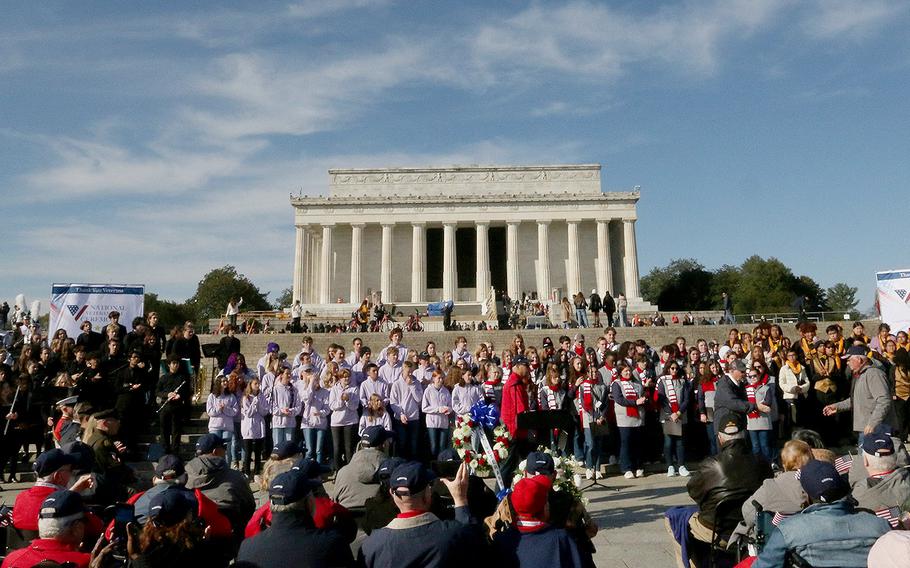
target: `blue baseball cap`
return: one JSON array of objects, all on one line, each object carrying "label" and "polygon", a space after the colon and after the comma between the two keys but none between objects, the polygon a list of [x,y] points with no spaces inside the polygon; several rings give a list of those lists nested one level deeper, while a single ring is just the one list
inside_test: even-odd
[{"label": "blue baseball cap", "polygon": [[221,449],[225,448],[225,442],[218,434],[210,433],[202,436],[196,441],[196,454],[201,455],[210,454],[215,450],[221,448]]},{"label": "blue baseball cap", "polygon": [[59,490],[49,494],[42,503],[39,513],[39,519],[63,518],[78,514],[85,514],[85,508],[82,498],[78,493],[68,490]]},{"label": "blue baseball cap", "polygon": [[375,477],[378,481],[387,480],[391,477],[392,472],[399,466],[407,462],[405,459],[400,457],[392,457],[384,460],[380,465],[376,472]]},{"label": "blue baseball cap", "polygon": [[155,476],[160,479],[181,477],[185,472],[185,468],[182,460],[176,455],[167,454],[160,458],[155,468]]},{"label": "blue baseball cap", "polygon": [[894,454],[895,450],[892,438],[889,434],[873,432],[863,437],[862,450],[869,455],[882,456],[889,456]]},{"label": "blue baseball cap", "polygon": [[371,426],[366,428],[361,436],[361,442],[367,446],[372,447],[376,447],[391,437],[391,433],[387,431],[381,426]]},{"label": "blue baseball cap", "polygon": [[302,451],[300,446],[297,442],[285,440],[276,445],[270,454],[278,459],[285,459],[300,454]]},{"label": "blue baseball cap", "polygon": [[78,462],[78,458],[74,455],[66,454],[62,449],[54,448],[44,452],[37,457],[34,463],[34,470],[38,477],[45,477],[68,465],[73,466]]},{"label": "blue baseball cap", "polygon": [[833,464],[825,461],[811,460],[800,469],[800,482],[803,489],[812,501],[833,502],[843,497],[850,491],[850,487],[838,472]]},{"label": "blue baseball cap", "polygon": [[155,524],[166,526],[173,526],[186,519],[188,515],[197,516],[198,504],[194,492],[179,486],[172,486],[153,497],[150,502],[149,517]]},{"label": "blue baseball cap", "polygon": [[555,464],[552,456],[544,452],[535,451],[530,453],[527,458],[526,465],[526,470],[527,474],[532,475],[542,474],[543,475],[549,475],[555,473]]},{"label": "blue baseball cap", "polygon": [[423,490],[436,479],[436,475],[420,463],[411,461],[400,465],[394,469],[390,477],[390,488],[394,490],[401,489],[405,489],[412,494],[417,493]]},{"label": "blue baseball cap", "polygon": [[293,469],[280,474],[273,479],[269,489],[269,496],[271,504],[280,505],[287,505],[298,502],[308,496],[321,483],[305,476],[302,471]]}]

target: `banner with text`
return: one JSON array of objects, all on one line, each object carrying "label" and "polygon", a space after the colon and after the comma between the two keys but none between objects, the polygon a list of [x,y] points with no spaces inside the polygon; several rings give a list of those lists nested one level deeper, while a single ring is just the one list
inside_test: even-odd
[{"label": "banner with text", "polygon": [[92,322],[92,330],[103,333],[103,327],[109,323],[108,315],[113,311],[121,313],[119,322],[129,330],[134,317],[144,316],[144,285],[94,284],[53,284],[50,305],[50,318],[49,331],[52,335],[57,329],[64,329],[70,337],[77,337],[81,332],[79,325],[86,320]]},{"label": "banner with text", "polygon": [[910,328],[910,269],[905,270],[896,270],[876,273],[877,287],[877,297],[882,321],[890,325],[893,333]]}]

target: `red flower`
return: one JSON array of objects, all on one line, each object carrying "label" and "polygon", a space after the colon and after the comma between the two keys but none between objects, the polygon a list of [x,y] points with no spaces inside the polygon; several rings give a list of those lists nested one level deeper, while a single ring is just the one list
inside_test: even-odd
[{"label": "red flower", "polygon": [[475,426],[475,424],[473,420],[468,420],[467,424],[470,428],[474,428]]},{"label": "red flower", "polygon": [[494,452],[494,456],[495,460],[497,463],[501,461],[501,458],[499,453],[498,452]]},{"label": "red flower", "polygon": [[471,450],[465,450],[465,454],[464,457],[465,461],[469,461],[472,457],[473,453]]},{"label": "red flower", "polygon": [[462,444],[462,440],[460,439],[455,439],[454,442],[455,447],[460,447]]},{"label": "red flower", "polygon": [[486,461],[484,457],[479,457],[477,460],[478,466],[482,466],[486,465]]}]

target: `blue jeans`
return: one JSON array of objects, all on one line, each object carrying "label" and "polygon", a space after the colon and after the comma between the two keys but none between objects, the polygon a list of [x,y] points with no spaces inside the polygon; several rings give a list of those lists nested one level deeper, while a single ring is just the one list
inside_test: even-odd
[{"label": "blue jeans", "polygon": [[749,430],[750,439],[752,444],[752,453],[756,455],[760,455],[764,457],[770,462],[773,458],[771,443],[771,430]]},{"label": "blue jeans", "polygon": [[675,436],[664,434],[664,458],[668,468],[674,465],[673,459],[675,454],[677,466],[685,466],[685,451],[683,439],[681,436]]},{"label": "blue jeans", "polygon": [[576,308],[576,318],[579,327],[589,327],[589,323],[587,315],[587,310],[585,309]]},{"label": "blue jeans", "polygon": [[641,461],[642,427],[619,427],[620,437],[620,466],[623,473],[636,470],[641,468]]},{"label": "blue jeans", "polygon": [[274,446],[278,446],[281,442],[286,441],[294,441],[294,436],[295,428],[291,427],[283,428],[272,427],[272,437]]},{"label": "blue jeans", "polygon": [[406,424],[401,423],[400,419],[393,421],[393,428],[396,434],[397,446],[397,455],[406,459],[418,459],[419,425],[419,417],[411,420]]},{"label": "blue jeans", "polygon": [[619,310],[619,321],[621,327],[629,327],[629,323],[627,315],[627,309],[624,308]]},{"label": "blue jeans", "polygon": [[709,451],[709,455],[713,456],[718,454],[718,443],[717,436],[713,421],[710,421],[705,424],[706,428],[706,434],[708,439]]},{"label": "blue jeans", "polygon": [[[242,440],[238,434],[232,437],[232,441],[228,448],[227,455],[230,459],[229,462],[239,462],[242,458]],[[235,428],[233,432],[240,433],[240,421],[238,421],[234,423]]]},{"label": "blue jeans", "polygon": [[427,428],[429,439],[431,454],[435,460],[441,451],[448,448],[451,444],[450,432],[448,428]]},{"label": "blue jeans", "polygon": [[[229,451],[233,444],[234,437],[234,432],[226,430],[211,429],[210,427],[209,432],[210,433],[216,434],[224,441],[226,449]],[[226,454],[227,457],[231,454]]]},{"label": "blue jeans", "polygon": [[323,451],[326,434],[326,429],[308,428],[303,428],[303,434],[307,449],[306,454],[306,458],[314,459],[321,464],[323,463]]},{"label": "blue jeans", "polygon": [[584,450],[585,464],[586,468],[598,470],[601,462],[601,455],[602,437],[593,435],[592,429],[587,428],[583,430],[584,434]]}]

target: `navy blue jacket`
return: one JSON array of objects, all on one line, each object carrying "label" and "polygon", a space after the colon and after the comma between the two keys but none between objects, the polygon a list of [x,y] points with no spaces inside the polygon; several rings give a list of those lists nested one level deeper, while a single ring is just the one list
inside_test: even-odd
[{"label": "navy blue jacket", "polygon": [[513,527],[495,537],[494,544],[497,562],[496,566],[503,568],[549,568],[553,567],[568,568],[582,568],[593,564],[583,562],[576,543],[566,530],[550,525],[538,531],[523,533]]}]

